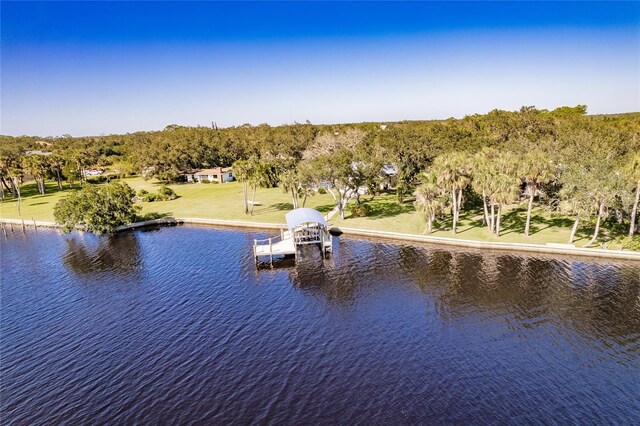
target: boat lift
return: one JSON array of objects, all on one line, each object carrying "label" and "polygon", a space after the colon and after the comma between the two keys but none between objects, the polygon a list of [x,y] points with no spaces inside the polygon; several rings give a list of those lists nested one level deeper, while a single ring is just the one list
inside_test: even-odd
[{"label": "boat lift", "polygon": [[257,266],[260,259],[268,257],[270,265],[273,266],[274,255],[276,257],[293,255],[297,259],[299,246],[311,244],[319,245],[324,255],[332,251],[332,239],[329,233],[329,226],[326,220],[322,214],[316,210],[308,208],[299,208],[286,213],[287,229],[281,229],[280,234],[276,236],[265,239],[254,239],[254,243],[253,248],[255,261]]}]

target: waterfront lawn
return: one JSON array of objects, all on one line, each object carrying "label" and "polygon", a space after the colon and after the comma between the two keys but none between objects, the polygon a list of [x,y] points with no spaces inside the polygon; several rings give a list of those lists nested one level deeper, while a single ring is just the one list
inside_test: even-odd
[{"label": "waterfront lawn", "polygon": [[[279,188],[264,189],[258,188],[256,194],[256,204],[253,216],[244,214],[242,191],[242,185],[237,182],[221,184],[186,183],[168,185],[179,195],[177,199],[169,201],[145,202],[139,203],[142,207],[141,218],[171,217],[220,219],[276,223],[285,223],[285,213],[292,209],[291,197]],[[16,201],[10,197],[4,202],[0,203],[0,218],[45,221],[53,221],[53,207],[57,201],[73,190],[65,182],[63,191],[58,190],[56,182],[46,182],[47,193],[42,196],[38,194],[34,183],[28,183],[22,186],[23,201],[19,215]],[[335,204],[331,195],[317,194],[308,198],[306,205],[327,214]],[[162,183],[154,180],[146,181],[138,176],[124,179],[137,193],[141,188],[155,193]]]},{"label": "waterfront lawn", "polygon": [[[353,217],[347,208],[344,221],[337,214],[331,221],[335,226],[415,234],[420,234],[452,238],[497,242],[508,242],[542,244],[549,243],[567,243],[569,238],[573,222],[572,218],[538,209],[533,209],[530,236],[524,237],[524,231],[526,216],[526,204],[508,206],[503,213],[501,237],[491,234],[482,223],[482,208],[462,211],[456,234],[451,233],[451,217],[435,222],[433,234],[426,234],[426,220],[414,209],[412,201],[399,204],[394,193],[385,193],[369,201],[367,196],[362,197],[372,210],[368,217]],[[612,249],[619,249],[619,245],[612,242],[614,238],[627,235],[623,230],[612,230],[606,226],[601,226],[599,239],[592,247],[603,245]],[[591,238],[594,228],[594,221],[584,221],[579,228],[574,243],[578,247],[584,246]]]},{"label": "waterfront lawn", "polygon": [[[185,183],[168,185],[179,195],[176,200],[138,203],[142,206],[140,220],[165,217],[218,219],[274,223],[285,223],[285,213],[292,209],[291,197],[278,188],[264,189],[259,187],[256,193],[256,205],[253,216],[244,214],[241,183],[236,182],[221,184]],[[450,217],[435,223],[433,236],[483,241],[544,244],[549,243],[567,243],[573,222],[571,218],[537,209],[532,212],[531,236],[524,237],[524,224],[526,216],[526,205],[507,206],[503,215],[501,237],[490,234],[482,224],[482,208],[462,211],[457,235],[452,234]],[[394,193],[386,193],[369,200],[367,195],[362,197],[371,210],[369,217],[352,217],[348,207],[343,221],[337,213],[330,221],[334,226],[414,234],[425,234],[426,226],[424,218],[416,212],[411,201],[399,204]],[[0,204],[0,218],[45,221],[53,221],[53,207],[57,201],[73,190],[65,182],[63,190],[58,190],[56,182],[46,182],[47,193],[42,196],[37,193],[35,183],[24,184],[22,188],[23,201],[19,215],[16,201],[10,197]],[[599,239],[593,247],[601,246],[618,250],[622,245],[612,242],[616,237],[626,237],[626,228],[613,230],[608,223],[602,226]],[[331,194],[317,194],[308,198],[306,206],[327,213],[336,205]],[[137,193],[141,188],[155,193],[162,183],[155,180],[146,181],[138,176],[124,179]],[[574,244],[579,247],[583,246],[590,240],[594,225],[593,221],[583,221],[578,231]]]}]

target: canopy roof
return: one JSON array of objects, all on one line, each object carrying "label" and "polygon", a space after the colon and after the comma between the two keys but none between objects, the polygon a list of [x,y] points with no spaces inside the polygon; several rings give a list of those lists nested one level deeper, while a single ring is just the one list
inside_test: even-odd
[{"label": "canopy roof", "polygon": [[316,223],[326,227],[327,223],[323,215],[319,211],[309,208],[299,208],[291,211],[286,214],[286,220],[288,229],[292,230],[298,226],[303,224],[310,223]]}]

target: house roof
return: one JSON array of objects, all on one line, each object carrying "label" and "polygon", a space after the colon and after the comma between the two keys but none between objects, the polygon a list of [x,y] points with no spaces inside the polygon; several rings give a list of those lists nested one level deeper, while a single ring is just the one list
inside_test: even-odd
[{"label": "house roof", "polygon": [[198,170],[193,172],[193,174],[200,175],[210,175],[217,174],[219,171],[219,169],[215,168],[216,169],[209,168],[211,169],[204,169]]},{"label": "house roof", "polygon": [[212,168],[196,170],[188,172],[186,173],[188,174],[203,175],[212,175],[217,174],[221,172],[223,173],[234,170],[231,168],[233,167],[228,167],[224,168],[220,167],[215,167],[217,168]]},{"label": "house roof", "polygon": [[38,155],[47,156],[52,155],[52,152],[50,152],[39,150],[29,150],[24,152],[27,155]]},{"label": "house roof", "polygon": [[307,223],[317,223],[327,227],[327,223],[323,215],[319,211],[309,208],[299,208],[293,210],[289,212],[285,215],[288,229],[292,230],[298,226]]}]

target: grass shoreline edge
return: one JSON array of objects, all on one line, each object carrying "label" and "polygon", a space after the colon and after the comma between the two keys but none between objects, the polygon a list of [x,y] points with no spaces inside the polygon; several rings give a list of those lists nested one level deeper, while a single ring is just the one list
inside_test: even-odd
[{"label": "grass shoreline edge", "polygon": [[[524,252],[581,256],[640,261],[640,252],[621,250],[573,247],[560,247],[537,244],[514,243],[508,242],[490,242],[411,234],[344,227],[333,227],[346,236],[375,237],[380,237],[388,240],[417,242],[486,250],[498,250],[503,251],[514,250]],[[122,232],[150,226],[169,226],[185,224],[190,225],[205,225],[253,229],[280,229],[287,226],[281,223],[271,223],[240,221],[220,219],[190,218],[161,218],[138,222],[118,227],[117,232]],[[28,221],[2,218],[0,224],[16,225],[28,227],[61,228],[61,226],[53,222],[39,221]]]}]

